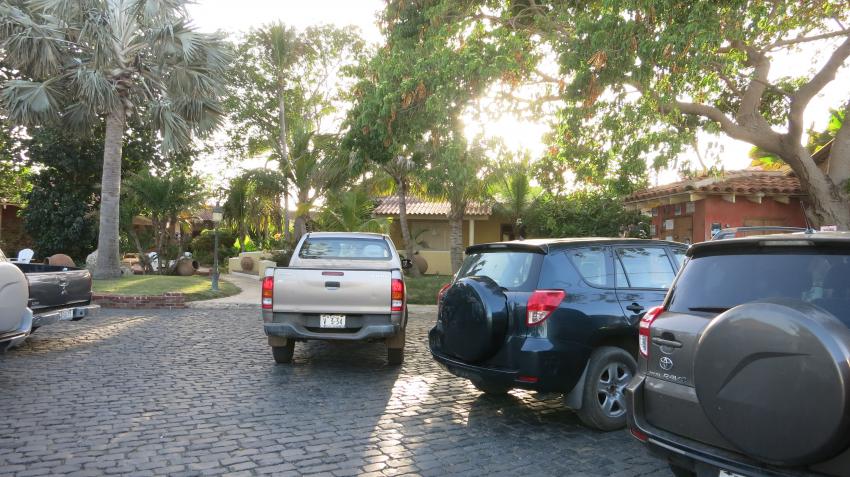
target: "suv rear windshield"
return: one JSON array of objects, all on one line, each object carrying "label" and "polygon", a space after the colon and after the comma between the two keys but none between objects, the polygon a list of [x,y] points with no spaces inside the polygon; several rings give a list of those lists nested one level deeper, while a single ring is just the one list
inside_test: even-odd
[{"label": "suv rear windshield", "polygon": [[458,279],[472,276],[487,277],[495,281],[498,285],[511,291],[528,291],[535,287],[540,264],[543,256],[537,253],[521,251],[486,251],[472,254],[468,256],[462,265],[457,275]]},{"label": "suv rear windshield", "polygon": [[382,239],[331,237],[306,238],[299,252],[299,257],[303,259],[332,259],[355,260],[389,260],[393,257],[391,251],[386,241]]},{"label": "suv rear windshield", "polygon": [[825,309],[850,327],[850,255],[844,254],[797,253],[763,253],[754,254],[737,254],[708,256],[693,258],[684,266],[673,291],[668,309],[674,312],[721,312],[738,305],[767,298],[788,298],[811,303]]}]

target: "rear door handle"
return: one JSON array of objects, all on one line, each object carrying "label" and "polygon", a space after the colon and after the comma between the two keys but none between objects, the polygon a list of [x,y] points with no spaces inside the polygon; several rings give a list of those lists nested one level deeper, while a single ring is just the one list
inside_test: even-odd
[{"label": "rear door handle", "polygon": [[325,283],[325,287],[327,288],[331,288],[335,289],[340,287],[340,282],[336,281],[326,281]]},{"label": "rear door handle", "polygon": [[626,306],[626,309],[635,313],[639,313],[644,310],[644,307],[637,303],[633,303],[630,305]]},{"label": "rear door handle", "polygon": [[652,340],[653,344],[660,346],[672,348],[680,348],[683,346],[681,342],[676,341],[663,339],[655,336]]}]

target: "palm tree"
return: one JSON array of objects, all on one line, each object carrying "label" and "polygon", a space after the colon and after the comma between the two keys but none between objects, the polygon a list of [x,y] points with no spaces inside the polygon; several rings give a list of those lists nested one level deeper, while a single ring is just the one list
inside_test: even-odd
[{"label": "palm tree", "polygon": [[328,198],[328,201],[321,210],[318,217],[319,224],[323,229],[335,231],[388,233],[389,228],[389,221],[384,218],[376,218],[371,215],[375,205],[367,190],[361,186],[334,195]]},{"label": "palm tree", "polygon": [[230,181],[230,185],[227,197],[223,206],[225,220],[236,229],[241,252],[245,252],[245,237],[252,234],[255,239],[264,239],[267,243],[271,226],[276,220],[280,211],[281,196],[284,192],[285,177],[278,171],[270,169],[259,168],[245,171]]},{"label": "palm tree", "polygon": [[162,151],[167,154],[190,145],[194,133],[207,134],[218,126],[221,113],[218,100],[223,91],[222,79],[231,57],[220,35],[201,34],[190,27],[185,8],[189,0],[156,1],[152,0],[33,0],[0,3],[0,48],[5,54],[4,63],[20,73],[20,78],[3,81],[2,102],[10,121],[27,126],[55,121],[79,131],[87,131],[92,124],[106,118],[98,246],[99,258],[94,274],[97,279],[120,276],[118,241],[122,151],[128,115],[138,114],[160,134]]},{"label": "palm tree", "polygon": [[512,226],[514,238],[521,235],[520,225],[542,192],[540,188],[531,186],[532,168],[530,157],[525,153],[519,160],[515,160],[509,155],[504,156],[495,173],[495,180],[492,193],[496,199],[495,210],[496,214],[509,222]]},{"label": "palm tree", "polygon": [[[157,176],[147,169],[129,176],[125,181],[126,194],[143,215],[147,215],[151,220],[155,235],[155,247],[159,263],[158,272],[162,274],[169,270],[162,265],[168,263],[167,257],[163,252],[172,240],[171,231],[182,228],[181,215],[196,210],[203,203],[205,196],[200,179],[192,174],[182,170],[171,170]],[[181,238],[178,242],[179,249],[175,258],[182,256],[184,242]]]},{"label": "palm tree", "polygon": [[434,139],[429,147],[430,167],[426,174],[427,191],[430,196],[447,200],[450,205],[449,219],[450,227],[450,255],[453,273],[460,269],[464,252],[462,237],[463,220],[467,206],[474,202],[486,201],[489,196],[489,185],[492,175],[486,173],[485,169],[487,164],[484,147],[477,143],[470,147],[462,135],[455,131],[449,135],[444,144]]},{"label": "palm tree", "polygon": [[[414,191],[419,189],[419,177],[413,173],[419,169],[419,164],[415,159],[420,154],[400,155],[383,163],[374,164],[378,171],[378,179],[382,175],[389,180],[376,180],[373,187],[378,194],[395,194],[399,203],[399,225],[406,257],[412,260],[414,256],[415,242],[412,238],[407,217],[407,199]],[[412,267],[408,272],[414,277],[420,277],[419,267]]]}]

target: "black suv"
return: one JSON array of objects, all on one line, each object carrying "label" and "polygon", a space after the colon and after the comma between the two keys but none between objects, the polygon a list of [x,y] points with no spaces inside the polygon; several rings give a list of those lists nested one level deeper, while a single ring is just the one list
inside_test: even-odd
[{"label": "black suv", "polygon": [[763,236],[698,243],[690,248],[687,260],[662,307],[649,311],[641,321],[639,374],[626,391],[632,435],[646,443],[652,452],[669,461],[675,475],[803,475],[850,476],[850,270],[850,235],[842,233],[808,233]]},{"label": "black suv", "polygon": [[431,354],[449,372],[469,380],[479,389],[487,393],[502,394],[513,388],[567,393],[564,401],[589,426],[604,430],[623,428],[626,422],[623,390],[636,372],[638,323],[645,310],[660,304],[685,254],[686,246],[670,242],[630,239],[562,239],[558,240],[532,240],[476,245],[467,249],[467,258],[451,283],[440,292],[437,324],[428,334]]}]

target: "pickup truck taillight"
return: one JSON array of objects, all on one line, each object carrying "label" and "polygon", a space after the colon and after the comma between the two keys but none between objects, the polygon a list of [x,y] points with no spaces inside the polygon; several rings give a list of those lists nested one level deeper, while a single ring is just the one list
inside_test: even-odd
[{"label": "pickup truck taillight", "polygon": [[399,312],[403,311],[403,305],[404,301],[405,289],[404,283],[401,279],[397,279],[393,278],[391,282],[391,312]]},{"label": "pickup truck taillight", "polygon": [[262,309],[272,309],[273,305],[273,296],[274,280],[273,276],[265,276],[262,283],[261,305]]},{"label": "pickup truck taillight", "polygon": [[567,294],[562,290],[536,290],[531,295],[527,303],[527,326],[537,326],[544,322],[560,304]]},{"label": "pickup truck taillight", "polygon": [[654,320],[664,311],[662,306],[657,306],[648,310],[641,319],[639,325],[639,349],[642,356],[648,357],[651,327]]}]

